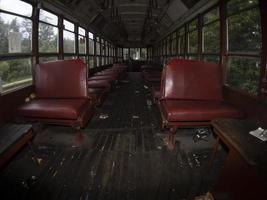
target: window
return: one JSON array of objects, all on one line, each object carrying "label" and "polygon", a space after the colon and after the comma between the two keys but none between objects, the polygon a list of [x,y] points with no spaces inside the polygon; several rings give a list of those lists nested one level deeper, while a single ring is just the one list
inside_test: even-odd
[{"label": "window", "polygon": [[63,49],[64,53],[69,53],[74,54],[75,52],[75,32],[74,34],[75,29],[75,25],[72,23],[64,19],[63,22],[64,27],[63,34]]},{"label": "window", "polygon": [[94,37],[93,33],[89,32],[88,31],[89,43],[89,55],[94,55]]},{"label": "window", "polygon": [[228,65],[227,72],[227,82],[229,85],[234,87],[248,92],[253,95],[257,95],[257,89],[259,81],[260,69],[260,58],[256,58],[248,57],[247,58],[236,56],[231,56],[228,58],[227,67]]},{"label": "window", "polygon": [[194,20],[190,23],[188,25],[188,53],[191,54],[197,54],[198,50],[198,33],[197,26],[198,28],[197,24],[198,20],[196,19]]},{"label": "window", "polygon": [[90,70],[92,67],[93,69],[95,65],[94,64],[94,57],[93,56],[89,56],[89,60],[88,63]]},{"label": "window", "polygon": [[204,60],[208,61],[217,62],[219,61],[220,43],[220,31],[219,12],[219,8],[217,7],[203,15],[203,30],[202,28],[203,36],[203,47],[202,52]]},{"label": "window", "polygon": [[177,52],[175,51],[177,51],[176,47],[177,43],[176,37],[177,33],[175,31],[172,35],[172,41],[171,42],[172,46],[171,51],[173,56],[177,54]]},{"label": "window", "polygon": [[129,56],[129,49],[127,48],[123,48],[123,58],[124,60],[128,60]]},{"label": "window", "polygon": [[140,49],[138,48],[130,48],[129,56],[134,60],[140,60]]},{"label": "window", "polygon": [[178,47],[178,55],[184,55],[185,51],[185,29],[184,27],[180,29],[179,32]]},{"label": "window", "polygon": [[79,27],[78,31],[79,35],[78,37],[79,43],[79,54],[86,54],[86,40],[85,33],[85,29],[84,29],[80,27]]},{"label": "window", "polygon": [[42,53],[57,53],[58,51],[58,26],[57,28],[58,22],[58,17],[55,15],[44,10],[40,9],[39,24],[39,52]]},{"label": "window", "polygon": [[[32,82],[32,63],[31,59],[32,47],[31,45],[32,41],[32,22],[31,18],[32,14],[32,5],[18,0],[0,0],[0,7],[1,8],[0,15],[0,57],[4,56],[0,62],[0,93],[16,88],[31,84]],[[14,53],[17,56],[14,59]]]},{"label": "window", "polygon": [[21,17],[15,15],[7,14],[0,12],[0,17],[1,37],[0,44],[1,42],[0,54],[17,53],[30,53],[32,49],[31,43],[32,41],[32,22],[30,19]]},{"label": "window", "polygon": [[96,37],[96,55],[99,55],[100,57],[100,41],[99,37]]},{"label": "window", "polygon": [[147,60],[147,48],[141,48],[141,52],[140,59],[143,60]]},{"label": "window", "polygon": [[227,58],[226,83],[230,86],[244,91],[252,95],[257,95],[258,86],[260,74],[260,60],[261,40],[260,19],[257,1],[253,0],[243,0],[245,1],[237,0],[229,0],[227,3],[227,31],[228,44],[227,42],[228,49]]}]

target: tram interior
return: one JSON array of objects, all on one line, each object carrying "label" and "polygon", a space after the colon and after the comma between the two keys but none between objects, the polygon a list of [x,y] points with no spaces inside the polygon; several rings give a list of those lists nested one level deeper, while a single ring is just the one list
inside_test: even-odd
[{"label": "tram interior", "polygon": [[0,192],[0,199],[78,199],[82,200],[95,199],[154,199],[208,200],[243,199],[265,199],[267,195],[266,159],[267,147],[267,61],[267,2],[263,0],[0,0]]}]

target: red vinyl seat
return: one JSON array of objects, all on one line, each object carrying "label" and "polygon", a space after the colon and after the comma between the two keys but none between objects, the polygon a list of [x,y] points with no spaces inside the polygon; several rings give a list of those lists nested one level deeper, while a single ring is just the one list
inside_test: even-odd
[{"label": "red vinyl seat", "polygon": [[218,64],[201,61],[196,61],[177,59],[175,59],[168,62],[163,69],[162,76],[160,96],[160,108],[162,116],[162,120],[163,126],[173,126],[171,127],[179,126],[183,122],[207,122],[208,125],[211,120],[218,118],[238,118],[242,117],[242,113],[230,104],[223,101],[222,96],[222,75],[221,70]]},{"label": "red vinyl seat", "polygon": [[164,114],[169,122],[174,122],[179,121],[183,122],[198,121],[210,121],[217,118],[238,118],[242,117],[242,114],[236,109],[232,106],[224,102],[220,101],[202,101],[176,100],[168,100],[166,101],[161,101],[161,104],[163,108]]},{"label": "red vinyl seat", "polygon": [[78,118],[80,114],[81,113],[88,108],[92,106],[90,102],[86,99],[37,99],[29,103],[24,104],[18,111],[23,113],[22,114],[32,118],[48,118],[63,119],[67,119],[74,120]]},{"label": "red vinyl seat", "polygon": [[178,127],[183,126],[195,126],[210,125],[210,121],[217,118],[241,118],[244,114],[231,105],[223,101],[222,96],[222,75],[221,70],[218,64],[201,61],[196,61],[177,59],[169,61],[163,68],[161,82],[159,107],[161,114],[161,124],[162,128],[166,127],[171,128],[171,130],[164,140],[169,149],[173,149],[175,146],[175,140],[174,135]]},{"label": "red vinyl seat", "polygon": [[111,83],[117,79],[113,76],[105,75],[107,76],[93,76],[88,78],[88,81],[95,80],[106,80]]},{"label": "red vinyl seat", "polygon": [[112,87],[111,86],[108,80],[88,80],[88,88],[103,88],[108,90]]},{"label": "red vinyl seat", "polygon": [[78,60],[61,60],[37,65],[35,72],[35,90],[37,98],[29,102],[24,104],[18,108],[18,115],[27,120],[36,121],[74,126],[84,127],[87,122],[93,114],[94,111],[94,107],[91,100],[88,95],[88,91],[86,73],[86,66],[81,60],[77,59]]}]

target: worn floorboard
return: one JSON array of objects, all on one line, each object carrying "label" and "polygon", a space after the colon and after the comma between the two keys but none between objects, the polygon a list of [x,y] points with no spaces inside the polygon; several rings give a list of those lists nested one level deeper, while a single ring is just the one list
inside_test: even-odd
[{"label": "worn floorboard", "polygon": [[214,140],[211,135],[207,140],[194,143],[192,139],[195,129],[180,129],[177,134],[177,143],[174,151],[167,150],[163,143],[164,132],[159,131],[159,114],[156,106],[151,104],[151,95],[139,73],[129,73],[126,80],[118,83],[100,108],[98,108],[96,114],[79,136],[75,132],[72,128],[67,127],[46,125],[36,128],[37,132],[33,143],[38,156],[43,160],[43,165],[39,168],[35,165],[26,147],[0,172],[0,185],[1,199],[43,199],[68,200],[76,199],[93,200],[116,199],[135,200],[187,199],[199,194],[206,192],[210,189],[215,181],[223,161],[224,155],[222,150],[216,159],[213,169],[207,174],[206,166]]}]

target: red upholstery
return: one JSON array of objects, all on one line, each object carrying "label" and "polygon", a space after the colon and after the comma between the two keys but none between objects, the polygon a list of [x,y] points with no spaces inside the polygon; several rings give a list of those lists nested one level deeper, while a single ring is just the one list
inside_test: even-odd
[{"label": "red upholstery", "polygon": [[224,102],[216,101],[201,101],[195,100],[197,101],[175,100],[164,100],[166,101],[161,101],[161,105],[163,109],[162,109],[167,120],[171,122],[180,121],[211,121],[212,119],[219,118],[238,118],[242,117],[242,114],[232,106]]},{"label": "red upholstery", "polygon": [[105,88],[109,89],[111,88],[110,84],[108,80],[89,80],[88,83],[88,88]]},{"label": "red upholstery", "polygon": [[108,90],[103,88],[89,88],[88,91],[89,95],[92,97],[96,104],[97,105],[101,105],[106,97],[107,95]]},{"label": "red upholstery", "polygon": [[36,66],[35,77],[35,88],[38,98],[76,98],[87,97],[87,92],[86,69],[85,64],[81,60],[78,59],[74,60],[68,60],[51,62],[40,64]]},{"label": "red upholstery", "polygon": [[177,59],[169,61],[165,66],[162,72],[161,86],[160,91],[160,107],[162,119],[162,123],[166,125],[171,124],[175,126],[182,123],[179,122],[208,122],[216,118],[238,118],[242,117],[242,113],[222,100],[222,74],[218,64],[200,61],[196,61]]},{"label": "red upholstery", "polygon": [[18,109],[18,113],[29,117],[46,118],[67,119],[77,119],[82,111],[87,109],[91,106],[89,101],[86,99],[36,99],[29,103],[27,103],[22,106]]},{"label": "red upholstery", "polygon": [[35,77],[35,84],[37,99],[25,104],[18,108],[18,114],[29,120],[39,121],[43,121],[47,123],[52,123],[84,127],[86,123],[92,115],[94,110],[91,100],[88,96],[88,92],[86,72],[86,65],[80,60],[62,60],[38,65],[36,66]]},{"label": "red upholstery", "polygon": [[89,78],[88,77],[88,81],[95,80],[107,80],[108,82],[112,82],[116,80],[117,79],[113,76],[106,75],[108,76],[93,76]]},{"label": "red upholstery", "polygon": [[119,73],[120,72],[114,71],[101,71],[103,72],[98,72],[93,75],[96,76],[108,76],[106,75],[110,76],[117,77]]},{"label": "red upholstery", "polygon": [[172,62],[173,64],[168,64],[164,67],[162,77],[163,75],[161,86],[161,99],[187,99],[194,100],[222,100],[222,82],[221,71],[218,65],[214,63],[209,63],[201,61],[191,61],[177,60]]}]

